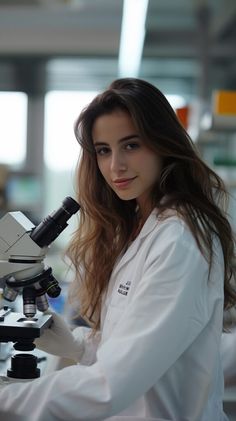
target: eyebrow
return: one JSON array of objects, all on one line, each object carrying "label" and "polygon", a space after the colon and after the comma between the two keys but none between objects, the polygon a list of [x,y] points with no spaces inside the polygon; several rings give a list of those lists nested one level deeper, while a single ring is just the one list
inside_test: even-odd
[{"label": "eyebrow", "polygon": [[[121,138],[121,139],[118,140],[118,143],[122,143],[128,140],[135,139],[135,138],[139,138],[139,135],[137,134],[133,134],[126,136]],[[94,146],[109,145],[105,142],[96,141],[95,143],[94,141]]]}]

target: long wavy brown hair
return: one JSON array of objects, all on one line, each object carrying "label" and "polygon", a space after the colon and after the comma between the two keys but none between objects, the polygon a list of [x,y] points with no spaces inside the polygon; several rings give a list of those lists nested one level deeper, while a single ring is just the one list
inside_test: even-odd
[{"label": "long wavy brown hair", "polygon": [[[174,111],[165,97],[156,87],[143,80],[131,78],[116,79],[103,93],[96,96],[90,104],[83,110],[75,124],[75,135],[81,147],[81,152],[76,173],[77,199],[81,206],[79,226],[74,235],[67,251],[76,273],[70,296],[79,300],[81,316],[87,320],[96,331],[99,327],[102,296],[107,288],[111,273],[118,256],[126,247],[137,225],[136,200],[122,201],[106,183],[99,170],[92,138],[92,130],[94,122],[99,116],[111,113],[116,109],[124,110],[129,113],[141,137],[154,153],[163,158],[163,167],[160,179],[153,188],[152,193],[153,208],[157,207],[163,215],[166,209],[174,208],[186,222],[197,242],[199,248],[208,260],[210,268],[213,257],[213,235],[219,238],[222,247],[224,259],[224,296],[226,309],[234,305],[236,300],[233,284],[235,269],[233,264],[235,248],[233,233],[226,213],[228,197],[223,181],[200,157],[193,142],[179,121]],[[165,195],[165,201],[161,200]]]}]

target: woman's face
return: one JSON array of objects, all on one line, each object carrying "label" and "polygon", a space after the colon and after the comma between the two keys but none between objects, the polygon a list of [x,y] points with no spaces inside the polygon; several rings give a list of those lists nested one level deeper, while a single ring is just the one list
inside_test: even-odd
[{"label": "woman's face", "polygon": [[160,178],[160,174],[162,165],[161,159],[151,150],[147,147],[138,132],[129,114],[122,110],[116,110],[111,113],[102,115],[95,120],[92,131],[92,136],[97,158],[98,166],[105,180],[121,200],[127,200],[135,199],[139,205],[141,212],[150,211],[151,202],[150,197],[150,193],[153,186]]}]

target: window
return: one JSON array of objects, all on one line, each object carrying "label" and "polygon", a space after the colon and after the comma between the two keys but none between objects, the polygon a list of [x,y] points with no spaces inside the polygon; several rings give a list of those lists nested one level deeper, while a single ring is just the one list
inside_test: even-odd
[{"label": "window", "polygon": [[95,96],[97,92],[86,91],[82,92],[52,91],[47,94],[45,100],[45,152],[44,157],[46,166],[53,171],[65,171],[70,170],[74,167],[79,155],[79,146],[75,138],[73,130],[74,123],[81,111]]},{"label": "window", "polygon": [[[79,156],[80,148],[76,140],[73,129],[74,123],[81,111],[95,96],[98,92],[58,91],[51,91],[46,94],[45,101],[45,133],[44,156],[45,165],[44,182],[44,215],[46,215],[59,206],[61,201],[67,196],[74,196],[74,170]],[[56,241],[57,245],[63,248],[69,239],[71,234],[75,228],[76,218],[72,218],[67,229],[63,231]]]},{"label": "window", "polygon": [[27,94],[20,92],[0,92],[0,110],[1,122],[0,159],[0,163],[9,165],[20,166],[23,164],[26,156],[26,152],[27,120]]}]

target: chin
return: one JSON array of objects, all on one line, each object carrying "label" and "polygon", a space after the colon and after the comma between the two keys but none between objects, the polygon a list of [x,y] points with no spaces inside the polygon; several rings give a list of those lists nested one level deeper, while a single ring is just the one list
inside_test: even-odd
[{"label": "chin", "polygon": [[127,195],[123,194],[124,195],[120,194],[117,194],[116,192],[117,196],[121,199],[119,200],[128,201],[134,200],[136,199],[136,195],[132,195],[128,194],[130,195],[126,194]]}]

